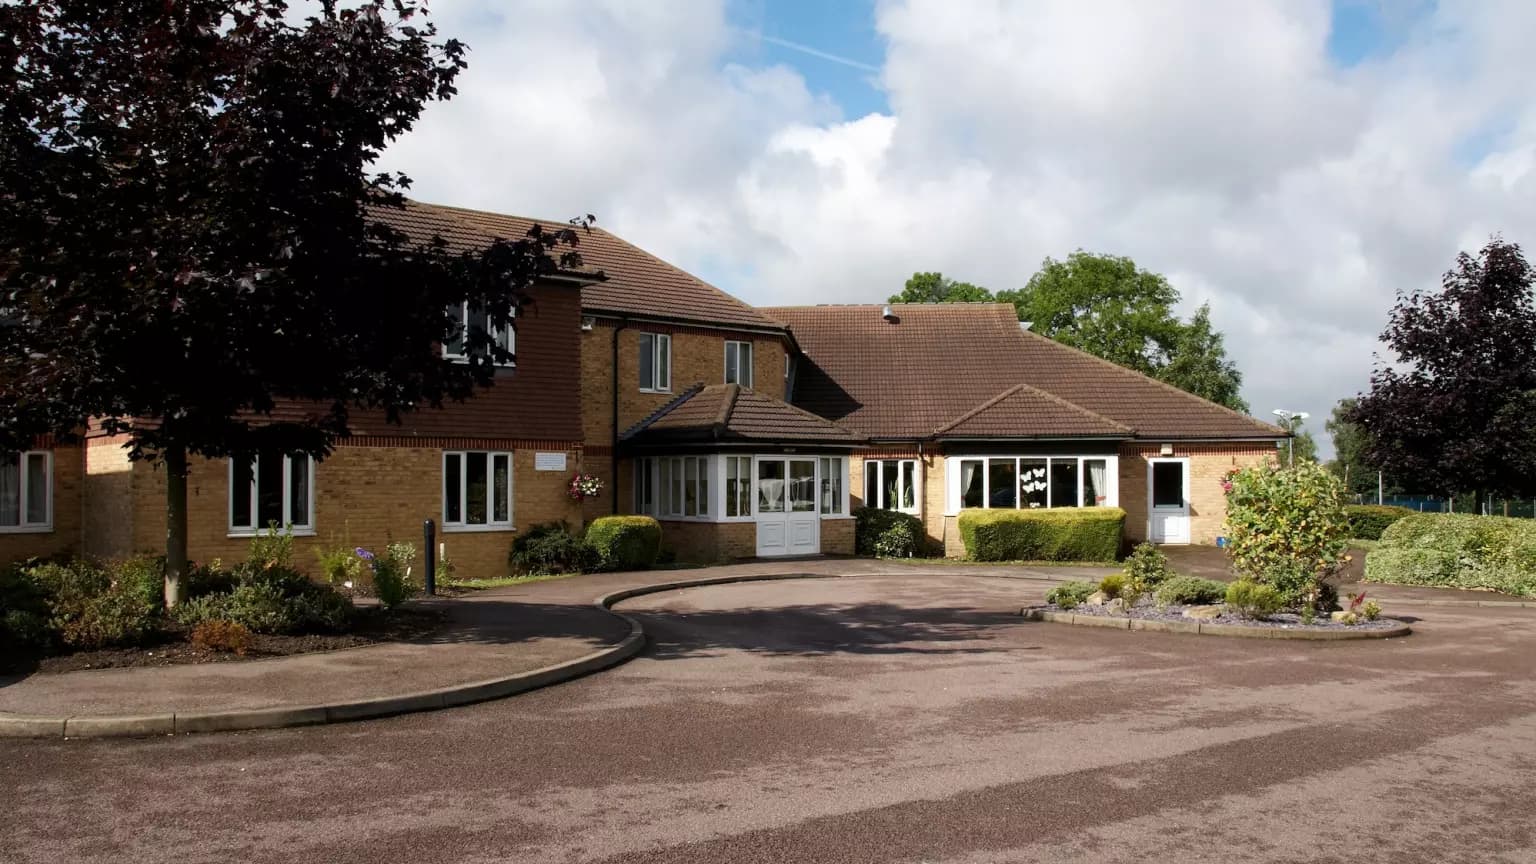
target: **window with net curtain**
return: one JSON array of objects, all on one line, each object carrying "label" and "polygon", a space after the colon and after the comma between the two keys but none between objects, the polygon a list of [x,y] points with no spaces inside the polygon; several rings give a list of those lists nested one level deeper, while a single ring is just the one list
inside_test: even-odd
[{"label": "window with net curtain", "polygon": [[1008,457],[959,459],[959,508],[1033,509],[1102,506],[1108,501],[1108,459],[1080,457]]}]

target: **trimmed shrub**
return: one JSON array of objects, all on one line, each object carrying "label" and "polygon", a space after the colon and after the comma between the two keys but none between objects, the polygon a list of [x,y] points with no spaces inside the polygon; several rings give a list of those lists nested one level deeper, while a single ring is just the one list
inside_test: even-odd
[{"label": "trimmed shrub", "polygon": [[1115,507],[1094,507],[1028,510],[1002,509],[974,509],[962,511],[958,520],[960,534],[969,559],[981,561],[1025,560],[1101,562],[1115,560],[1120,547],[1125,511]]},{"label": "trimmed shrub", "polygon": [[1316,463],[1302,462],[1289,469],[1270,463],[1244,468],[1230,475],[1225,532],[1228,538],[1228,555],[1238,576],[1271,585],[1271,579],[1284,578],[1286,585],[1276,585],[1289,600],[1320,597],[1324,580],[1333,574],[1342,562],[1350,530],[1343,509],[1343,487],[1335,476]]},{"label": "trimmed shrub", "polygon": [[887,558],[912,558],[917,552],[917,537],[910,522],[899,521],[894,523],[875,539],[875,552],[878,557]]},{"label": "trimmed shrub", "polygon": [[0,654],[9,655],[35,654],[46,651],[53,643],[53,634],[49,626],[49,611],[46,594],[35,580],[25,572],[23,565],[13,565],[0,570]]},{"label": "trimmed shrub", "polygon": [[855,551],[858,556],[877,556],[882,554],[877,547],[880,538],[897,524],[905,524],[914,540],[913,555],[916,551],[917,539],[924,536],[923,524],[916,516],[898,511],[867,507],[853,508],[852,514],[855,519]]},{"label": "trimmed shrub", "polygon": [[1099,589],[1096,583],[1079,580],[1073,580],[1061,584],[1049,590],[1045,597],[1047,603],[1053,604],[1065,609],[1070,609],[1080,605]]},{"label": "trimmed shrub", "polygon": [[526,533],[514,540],[509,556],[509,564],[513,572],[520,575],[544,575],[587,572],[596,569],[600,559],[597,551],[587,542],[571,534],[563,520],[531,526]]},{"label": "trimmed shrub", "polygon": [[1379,505],[1349,505],[1344,508],[1350,537],[1356,539],[1379,540],[1386,529],[1396,522],[1407,516],[1416,515],[1416,511],[1403,507]]},{"label": "trimmed shrub", "polygon": [[223,620],[237,623],[256,633],[332,632],[346,629],[354,610],[351,601],[329,585],[314,582],[298,572],[278,567],[259,570],[242,564],[237,576],[239,582],[231,592],[203,595],[180,604],[174,611],[174,618],[183,625],[193,629],[206,621]]},{"label": "trimmed shrub", "polygon": [[1470,589],[1489,589],[1522,596],[1536,596],[1536,523],[1531,520],[1469,514],[1412,514],[1394,523],[1383,532],[1380,544],[1366,555],[1365,579],[1369,581]]},{"label": "trimmed shrub", "polygon": [[1123,573],[1113,573],[1103,577],[1098,586],[1098,591],[1103,593],[1106,599],[1118,599],[1126,587],[1127,581]]},{"label": "trimmed shrub", "polygon": [[204,649],[229,652],[244,656],[253,644],[252,632],[238,622],[216,619],[203,622],[194,627],[189,640],[195,645]]},{"label": "trimmed shrub", "polygon": [[1148,542],[1144,542],[1137,545],[1124,562],[1124,572],[1128,580],[1150,589],[1154,588],[1175,574],[1170,567],[1166,556],[1158,546]]},{"label": "trimmed shrub", "polygon": [[1272,586],[1245,579],[1240,579],[1228,585],[1225,596],[1225,602],[1232,610],[1243,617],[1251,619],[1263,619],[1283,609],[1286,604],[1285,598]]},{"label": "trimmed shrub", "polygon": [[84,650],[141,643],[161,627],[161,592],[145,590],[146,576],[154,571],[153,566],[144,562],[118,562],[112,571],[84,558],[65,563],[51,562],[24,569],[22,576],[33,582],[47,605],[47,628],[57,643],[69,648]]},{"label": "trimmed shrub", "polygon": [[650,516],[632,515],[600,517],[587,527],[585,540],[596,553],[598,564],[603,570],[631,570],[646,569],[656,564],[660,553],[662,533],[660,523]]},{"label": "trimmed shrub", "polygon": [[1162,605],[1206,605],[1224,602],[1228,586],[1227,583],[1188,575],[1176,575],[1165,581],[1157,587],[1155,594],[1157,602]]}]

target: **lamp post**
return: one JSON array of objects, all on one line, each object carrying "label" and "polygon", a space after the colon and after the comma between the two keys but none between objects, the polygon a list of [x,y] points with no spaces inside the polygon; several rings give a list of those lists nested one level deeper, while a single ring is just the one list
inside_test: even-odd
[{"label": "lamp post", "polygon": [[1284,426],[1291,435],[1288,441],[1288,468],[1294,468],[1294,438],[1296,425],[1310,416],[1307,412],[1290,411],[1283,409],[1276,409],[1271,412],[1281,418]]}]

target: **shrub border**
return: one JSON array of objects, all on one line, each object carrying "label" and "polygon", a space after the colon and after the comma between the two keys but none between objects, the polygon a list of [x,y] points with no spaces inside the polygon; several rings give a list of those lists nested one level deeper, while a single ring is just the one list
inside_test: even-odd
[{"label": "shrub border", "polygon": [[1210,623],[1202,621],[1167,621],[1058,612],[1036,607],[1026,607],[1019,610],[1023,620],[1132,631],[1184,633],[1200,635],[1260,639],[1309,641],[1344,641],[1395,638],[1411,634],[1412,630],[1408,624],[1400,622],[1392,628],[1357,629],[1290,630],[1282,628]]}]

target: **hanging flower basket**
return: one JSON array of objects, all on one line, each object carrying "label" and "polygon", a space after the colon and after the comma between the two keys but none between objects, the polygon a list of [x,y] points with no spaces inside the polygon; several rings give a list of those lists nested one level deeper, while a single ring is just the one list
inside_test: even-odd
[{"label": "hanging flower basket", "polygon": [[576,473],[572,478],[569,485],[568,493],[571,498],[578,501],[599,497],[603,488],[603,483],[596,475]]}]

